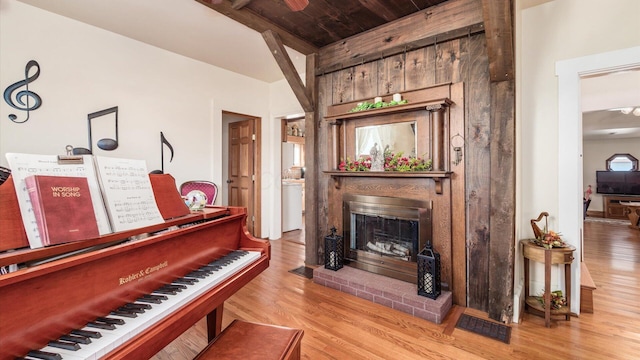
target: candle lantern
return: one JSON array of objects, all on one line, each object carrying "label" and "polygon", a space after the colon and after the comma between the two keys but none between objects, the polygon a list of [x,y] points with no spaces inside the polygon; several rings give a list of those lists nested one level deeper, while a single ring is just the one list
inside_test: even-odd
[{"label": "candle lantern", "polygon": [[331,230],[331,234],[325,237],[325,245],[324,249],[325,251],[324,255],[325,261],[325,268],[336,271],[343,267],[343,255],[344,251],[343,244],[343,237],[336,234],[336,228],[332,226]]},{"label": "candle lantern", "polygon": [[440,255],[433,250],[432,246],[429,242],[422,251],[417,255],[417,279],[418,295],[419,295],[435,299],[441,294],[441,273]]}]

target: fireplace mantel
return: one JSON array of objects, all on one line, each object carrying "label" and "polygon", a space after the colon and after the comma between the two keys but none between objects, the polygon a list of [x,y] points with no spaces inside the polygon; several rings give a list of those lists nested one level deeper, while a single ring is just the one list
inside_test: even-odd
[{"label": "fireplace mantel", "polygon": [[341,185],[341,179],[345,177],[368,177],[391,178],[432,178],[436,185],[435,192],[438,194],[442,194],[442,179],[451,177],[452,172],[446,171],[409,171],[405,172],[389,171],[324,171],[324,173],[331,176],[334,181],[334,185],[336,189],[340,189]]}]

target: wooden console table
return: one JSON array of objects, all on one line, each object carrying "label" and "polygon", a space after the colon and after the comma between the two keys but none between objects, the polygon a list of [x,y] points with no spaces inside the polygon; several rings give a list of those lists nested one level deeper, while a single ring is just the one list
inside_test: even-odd
[{"label": "wooden console table", "polygon": [[603,201],[604,218],[627,219],[625,212],[626,205],[624,204],[631,202],[631,203],[640,202],[640,196],[624,195],[602,195]]},{"label": "wooden console table", "polygon": [[[525,310],[545,318],[545,326],[550,328],[551,316],[560,315],[564,316],[566,321],[570,321],[571,293],[571,264],[574,258],[573,253],[576,247],[570,246],[562,248],[556,248],[548,249],[538,246],[528,239],[519,241],[523,245],[524,265]],[[552,310],[550,305],[551,297],[551,269],[553,264],[564,264],[565,286],[565,294],[567,305],[559,310]],[[538,262],[544,263],[545,267],[545,276],[544,299],[545,307],[541,304],[536,296],[530,296],[530,286],[529,282],[530,276],[530,260]]]},{"label": "wooden console table", "polygon": [[640,202],[629,202],[625,203],[620,201],[620,204],[624,206],[624,212],[627,216],[630,222],[629,228],[630,227],[634,229],[640,230]]}]

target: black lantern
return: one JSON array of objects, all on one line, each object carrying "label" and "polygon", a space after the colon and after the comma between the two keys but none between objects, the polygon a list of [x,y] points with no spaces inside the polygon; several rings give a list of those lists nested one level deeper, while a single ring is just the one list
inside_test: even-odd
[{"label": "black lantern", "polygon": [[331,230],[331,234],[325,237],[325,254],[324,252],[325,260],[325,268],[336,271],[343,267],[343,254],[344,250],[343,245],[343,237],[336,234],[336,228],[332,226]]},{"label": "black lantern", "polygon": [[418,295],[428,297],[435,300],[441,293],[441,273],[440,255],[434,251],[430,243],[425,246],[425,248],[417,255],[417,275]]}]

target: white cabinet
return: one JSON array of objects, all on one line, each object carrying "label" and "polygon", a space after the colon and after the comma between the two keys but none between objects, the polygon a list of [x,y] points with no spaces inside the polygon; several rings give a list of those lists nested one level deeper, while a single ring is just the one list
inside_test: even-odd
[{"label": "white cabinet", "polygon": [[285,232],[302,228],[302,185],[301,183],[282,181],[282,231]]}]

